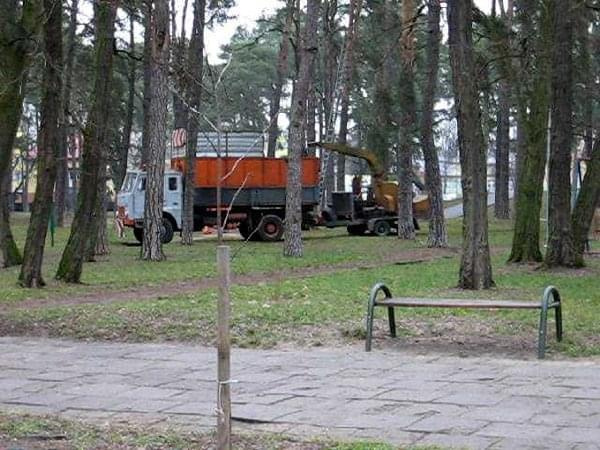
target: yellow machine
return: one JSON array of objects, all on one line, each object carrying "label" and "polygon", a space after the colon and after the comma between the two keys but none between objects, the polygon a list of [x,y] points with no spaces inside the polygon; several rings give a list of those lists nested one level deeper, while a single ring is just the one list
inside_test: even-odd
[{"label": "yellow machine", "polygon": [[[385,170],[379,159],[374,151],[362,148],[352,147],[346,144],[319,142],[310,144],[321,147],[327,150],[342,154],[359,158],[367,162],[373,178],[373,192],[375,203],[381,207],[387,212],[393,214],[397,214],[398,206],[398,183],[394,181],[385,180]],[[413,208],[420,216],[425,215],[429,208],[429,200],[427,195],[416,195],[413,200]],[[416,175],[413,175],[413,183],[422,191],[424,191],[424,185],[420,181]]]}]

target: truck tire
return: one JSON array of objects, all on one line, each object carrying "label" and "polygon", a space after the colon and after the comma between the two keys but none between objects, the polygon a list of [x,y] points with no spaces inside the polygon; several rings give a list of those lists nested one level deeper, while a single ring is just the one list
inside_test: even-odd
[{"label": "truck tire", "polygon": [[363,236],[366,230],[366,226],[363,224],[358,224],[356,225],[348,225],[347,227],[347,231],[350,235],[357,236]]},{"label": "truck tire", "polygon": [[169,243],[173,240],[174,234],[174,228],[171,222],[168,218],[163,218],[163,224],[161,236],[161,240],[163,244],[165,244]]},{"label": "truck tire", "polygon": [[[163,218],[163,224],[161,236],[161,242],[165,244],[171,242],[174,236],[174,231],[173,226],[170,220],[166,218]],[[138,242],[143,243],[144,232],[142,228],[134,228],[133,231],[135,237]]]},{"label": "truck tire", "polygon": [[380,220],[375,223],[373,227],[373,234],[377,236],[385,236],[389,235],[391,227],[389,223],[385,220]]},{"label": "truck tire", "polygon": [[268,242],[273,242],[281,240],[284,231],[283,222],[281,218],[275,215],[265,215],[261,220],[258,230],[258,234],[263,241]]}]

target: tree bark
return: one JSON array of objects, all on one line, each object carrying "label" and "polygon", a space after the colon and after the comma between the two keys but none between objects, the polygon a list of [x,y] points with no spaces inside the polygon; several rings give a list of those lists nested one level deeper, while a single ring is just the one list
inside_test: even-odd
[{"label": "tree bark", "polygon": [[403,0],[402,5],[402,34],[400,40],[400,58],[398,100],[400,109],[399,126],[399,142],[397,154],[398,194],[398,238],[403,239],[415,239],[412,205],[413,195],[412,187],[413,173],[413,166],[414,138],[416,130],[416,113],[415,104],[416,100],[414,74],[415,52],[414,24],[416,11],[414,0]]},{"label": "tree bark", "polygon": [[71,228],[71,232],[57,271],[56,278],[69,283],[80,283],[84,259],[88,255],[86,245],[90,237],[94,235],[98,197],[100,183],[105,181],[104,171],[106,167],[103,155],[108,145],[107,139],[108,125],[106,118],[110,116],[111,106],[111,96],[114,38],[114,26],[118,0],[101,0],[95,5],[94,18],[95,26],[94,85],[91,97],[91,106],[84,132],[80,188],[78,195],[76,210]]},{"label": "tree bark", "polygon": [[[135,58],[129,58],[128,91],[126,111],[122,134],[116,161],[115,168],[113,175],[113,179],[116,193],[120,190],[126,174],[130,147],[131,143],[131,134],[133,129],[133,125],[135,108],[135,99],[137,64]],[[130,25],[129,36],[129,50],[133,52],[135,45],[135,36],[134,29],[135,17],[132,11],[129,18]]]},{"label": "tree bark", "polygon": [[91,235],[95,237],[94,242],[94,246],[90,252],[93,258],[96,256],[104,256],[110,254],[110,247],[108,238],[107,225],[108,192],[106,188],[106,181],[108,177],[104,176],[104,183],[101,182],[98,188],[98,198],[96,210],[95,232]]},{"label": "tree bark", "polygon": [[71,6],[69,24],[67,35],[66,56],[64,66],[64,81],[62,85],[61,112],[60,125],[60,153],[57,162],[57,174],[55,196],[55,204],[56,224],[59,228],[64,226],[64,217],[66,209],[66,195],[68,187],[68,140],[69,128],[67,124],[70,111],[70,102],[72,86],[72,81],[75,52],[75,40],[77,23],[78,3],[79,0],[71,0]]},{"label": "tree bark", "polygon": [[52,202],[54,186],[56,179],[56,161],[59,155],[60,135],[59,123],[61,103],[62,47],[62,9],[56,7],[54,0],[43,0],[43,7],[45,20],[43,33],[44,47],[44,59],[45,63],[42,89],[41,112],[41,134],[39,138],[39,144],[37,163],[37,180],[36,189],[19,278],[19,282],[24,288],[41,287],[45,285],[42,274],[42,266],[45,243],[49,220],[52,213]]},{"label": "tree bark", "polygon": [[549,15],[547,8],[543,8],[536,27],[532,20],[536,16],[537,2],[533,0],[522,0],[518,3],[521,10],[520,18],[521,39],[525,48],[519,72],[519,79],[513,82],[517,95],[519,130],[523,140],[519,155],[518,188],[515,204],[515,222],[512,246],[509,262],[542,262],[542,255],[540,251],[540,213],[542,202],[544,173],[547,148],[547,129],[550,92],[549,64],[547,54],[551,42],[552,28],[552,19]]},{"label": "tree bark", "polygon": [[544,262],[547,267],[563,266],[570,267],[582,266],[583,261],[577,258],[574,247],[570,213],[571,209],[571,189],[570,174],[572,160],[571,156],[573,116],[573,23],[575,15],[576,2],[569,2],[565,5],[554,4],[554,39],[552,57],[552,109],[551,142],[549,165],[549,212],[548,223],[549,231],[547,251]]},{"label": "tree bark", "polygon": [[[25,83],[32,53],[35,48],[34,44],[39,25],[39,5],[37,1],[23,1],[20,11],[15,0],[0,0],[0,59],[0,87],[0,144],[0,180],[4,180],[10,176],[14,142],[22,112]],[[8,267],[21,264],[22,258],[11,232],[8,208],[0,207],[0,247],[3,257],[3,266]],[[11,184],[0,183],[0,201],[4,202],[11,193],[5,189]]]},{"label": "tree bark", "polygon": [[373,102],[373,118],[368,129],[367,138],[368,145],[377,153],[384,166],[385,172],[388,173],[391,165],[390,148],[390,138],[393,127],[393,113],[394,105],[392,82],[394,78],[395,68],[393,58],[395,41],[393,37],[393,32],[398,26],[395,22],[395,16],[388,1],[373,3],[373,27],[377,32],[375,45],[376,59],[373,63],[380,69],[375,72]]},{"label": "tree bark", "polygon": [[[350,92],[352,87],[354,75],[354,57],[356,42],[358,35],[358,29],[362,7],[362,0],[351,0],[349,7],[349,19],[347,32],[345,42],[344,58],[342,68],[342,74],[340,100],[340,126],[338,140],[340,144],[347,144],[350,98]],[[345,191],[345,156],[340,153],[337,157],[337,191]]]},{"label": "tree bark", "polygon": [[[324,0],[322,10],[323,12],[321,20],[322,24],[322,36],[323,48],[321,66],[322,64],[322,71],[323,93],[322,98],[324,118],[324,137],[327,142],[335,138],[335,121],[337,113],[335,103],[337,76],[337,69],[339,57],[339,50],[335,42],[335,30],[338,5],[337,0]],[[323,165],[321,169],[323,178],[320,202],[321,208],[332,202],[332,193],[335,189],[335,153],[325,150],[321,150]]]},{"label": "tree bark", "polygon": [[495,170],[495,195],[494,214],[497,219],[510,219],[509,188],[509,160],[510,138],[510,84],[505,80],[499,81],[498,96],[497,128],[496,133]]},{"label": "tree bark", "polygon": [[[498,115],[496,141],[495,205],[495,217],[499,219],[510,219],[510,194],[509,190],[510,182],[510,114],[512,102],[512,91],[509,78],[512,73],[512,65],[508,57],[501,65],[503,76],[499,83],[498,94]],[[510,50],[511,46],[511,35],[514,10],[514,0],[508,0],[507,6],[505,11],[503,1],[500,3],[501,14],[506,28],[501,45]]]},{"label": "tree bark", "polygon": [[436,98],[436,91],[438,80],[441,32],[440,27],[440,0],[428,0],[426,51],[426,62],[425,85],[423,89],[423,110],[421,118],[421,141],[425,164],[425,182],[430,204],[428,246],[442,248],[447,247],[447,230],[444,215],[443,195],[438,153],[435,147],[433,132],[433,119],[434,105]]},{"label": "tree bark", "polygon": [[155,0],[152,17],[151,36],[151,67],[150,88],[152,95],[149,108],[148,123],[148,157],[144,215],[144,235],[142,247],[142,259],[152,261],[161,261],[165,259],[161,241],[163,214],[164,176],[166,148],[165,143],[167,128],[166,121],[169,101],[168,80],[169,46],[170,42],[169,31],[169,6],[167,0]]},{"label": "tree bark", "polygon": [[182,244],[191,246],[193,242],[194,220],[194,194],[195,162],[200,118],[198,112],[200,107],[202,88],[203,57],[204,45],[204,28],[206,0],[195,0],[193,24],[188,57],[188,78],[186,85],[189,91],[187,95],[190,109],[187,116],[188,121],[187,128],[188,132],[186,152],[185,181],[184,194],[182,234]]},{"label": "tree bark", "polygon": [[152,14],[152,4],[153,0],[142,0],[143,8],[144,43],[143,50],[143,99],[142,103],[143,111],[143,121],[142,140],[141,157],[140,164],[143,169],[148,165],[148,156],[149,146],[148,139],[150,134],[149,123],[150,112],[149,109],[152,98],[151,81],[152,40],[151,32],[153,19]]},{"label": "tree bark", "polygon": [[[313,70],[310,77],[310,81],[307,96],[306,132],[306,142],[316,142],[316,112],[317,108],[316,99],[316,81],[315,79],[316,71],[313,63]],[[307,156],[313,156],[316,151],[315,147],[306,148],[306,146],[302,153]]]},{"label": "tree bark", "polygon": [[595,211],[600,206],[600,139],[596,138],[591,154],[591,158],[587,163],[587,169],[575,207],[572,216],[572,224],[574,248],[576,253],[575,260],[582,261]]},{"label": "tree bark", "polygon": [[283,86],[286,80],[288,71],[289,42],[294,8],[294,0],[287,0],[286,5],[286,16],[279,49],[276,74],[276,80],[273,85],[270,102],[269,117],[267,157],[275,157],[275,153],[277,148],[277,140],[279,136],[278,118],[279,116]]},{"label": "tree bark", "polygon": [[22,258],[11,231],[10,224],[10,217],[9,202],[10,190],[6,185],[9,183],[4,183],[4,187],[0,192],[0,245],[2,252],[2,263],[5,268],[20,264],[22,263]]},{"label": "tree bark", "polygon": [[307,7],[307,19],[301,44],[301,57],[298,77],[292,95],[292,110],[290,124],[289,151],[288,160],[284,241],[284,256],[301,257],[303,252],[301,232],[302,218],[302,154],[305,146],[303,128],[305,120],[308,91],[312,69],[317,51],[316,42],[317,22],[320,0],[308,0]]},{"label": "tree bark", "polygon": [[492,272],[488,240],[487,207],[487,169],[486,152],[481,125],[481,113],[477,89],[477,71],[475,66],[472,36],[472,0],[457,0],[448,3],[450,62],[452,70],[452,80],[457,112],[458,135],[461,169],[461,180],[463,192],[463,239],[461,263],[459,277],[459,287],[465,289],[486,289],[493,286]]}]

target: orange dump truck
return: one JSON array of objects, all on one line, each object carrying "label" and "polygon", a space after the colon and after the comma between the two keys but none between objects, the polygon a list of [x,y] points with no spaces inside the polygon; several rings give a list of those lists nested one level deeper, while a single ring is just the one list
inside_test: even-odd
[{"label": "orange dump truck", "polygon": [[[222,209],[228,216],[229,221],[239,223],[239,230],[244,238],[251,237],[267,241],[279,240],[283,233],[283,222],[285,215],[285,205],[287,174],[287,160],[280,158],[269,158],[253,156],[242,157],[221,157],[222,183]],[[195,162],[194,197],[194,230],[200,230],[206,225],[214,225],[216,221],[217,201],[218,159],[214,157],[196,157]],[[184,158],[172,158],[171,163],[171,170],[165,171],[163,219],[164,228],[163,242],[168,242],[173,239],[174,232],[181,230],[184,186],[183,180],[185,164]],[[136,238],[142,240],[143,226],[145,186],[146,173],[142,171],[131,171],[127,173],[123,187],[118,196],[119,215],[123,218],[123,223],[127,226],[133,227]],[[302,204],[303,226],[309,226],[315,222],[314,210],[319,201],[319,159],[312,157],[302,159]]]}]

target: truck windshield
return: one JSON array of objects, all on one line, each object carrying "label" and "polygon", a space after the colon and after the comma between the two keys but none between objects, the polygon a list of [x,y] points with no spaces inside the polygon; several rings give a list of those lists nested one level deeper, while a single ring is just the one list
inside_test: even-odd
[{"label": "truck windshield", "polygon": [[126,176],[122,186],[121,191],[126,192],[131,192],[133,189],[137,175],[136,173],[128,173]]}]

